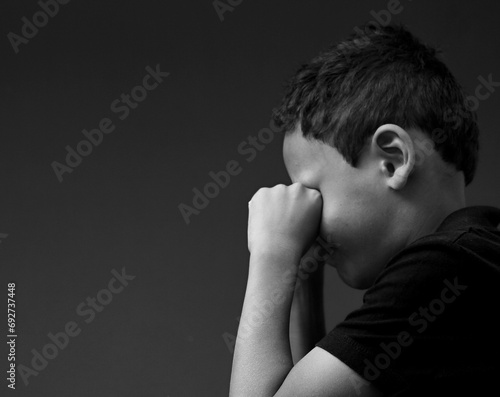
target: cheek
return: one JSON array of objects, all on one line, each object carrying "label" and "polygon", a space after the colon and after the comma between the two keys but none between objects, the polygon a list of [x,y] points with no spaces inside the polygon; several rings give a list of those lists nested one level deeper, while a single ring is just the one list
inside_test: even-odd
[{"label": "cheek", "polygon": [[360,196],[353,198],[349,195],[334,196],[332,195],[323,195],[323,205],[321,225],[322,231],[335,237],[339,238],[338,234],[342,232],[346,233],[351,229],[356,227],[362,217],[363,207],[363,203],[359,200]]},{"label": "cheek", "polygon": [[348,221],[350,217],[348,214],[351,210],[331,200],[323,203],[323,208],[321,221],[320,232],[321,236],[330,244],[335,245],[341,244],[341,242],[345,242],[346,237],[351,233],[349,229],[353,226]]},{"label": "cheek", "polygon": [[321,237],[330,244],[333,249],[337,249],[342,251],[343,256],[354,258],[363,257],[367,255],[372,256],[378,249],[378,244],[381,236],[384,232],[380,227],[382,223],[380,217],[380,212],[372,203],[368,203],[360,196],[343,201],[324,200],[320,231]]},{"label": "cheek", "polygon": [[319,189],[323,197],[323,208],[320,232],[323,238],[327,241],[338,245],[346,251],[353,250],[359,254],[362,246],[372,251],[377,238],[383,230],[379,230],[381,214],[385,211],[382,204],[387,200],[381,196],[374,176],[370,173],[349,169],[350,174],[337,175],[337,177],[322,181]]}]

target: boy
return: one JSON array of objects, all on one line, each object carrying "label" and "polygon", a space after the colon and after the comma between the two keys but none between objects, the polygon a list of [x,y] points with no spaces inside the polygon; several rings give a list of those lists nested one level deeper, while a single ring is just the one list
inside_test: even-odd
[{"label": "boy", "polygon": [[[248,243],[250,254],[248,281],[235,350],[230,387],[230,396],[306,396],[453,395],[473,392],[476,396],[496,385],[493,378],[499,373],[500,326],[493,313],[498,309],[497,291],[500,286],[500,210],[492,207],[466,207],[464,188],[472,181],[477,163],[478,129],[475,114],[471,111],[460,86],[433,49],[422,44],[404,28],[392,26],[374,28],[368,26],[301,67],[291,80],[281,106],[273,112],[276,124],[285,130],[283,153],[285,164],[293,184],[260,189],[249,203]],[[318,235],[332,249],[328,262],[335,267],[343,281],[354,288],[367,289],[361,306],[326,335],[322,329],[320,270],[306,280],[297,280],[299,261]]]}]

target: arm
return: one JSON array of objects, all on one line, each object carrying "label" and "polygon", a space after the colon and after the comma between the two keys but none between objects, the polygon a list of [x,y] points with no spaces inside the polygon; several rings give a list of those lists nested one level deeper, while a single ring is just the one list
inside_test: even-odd
[{"label": "arm", "polygon": [[[235,348],[231,378],[230,397],[257,396],[273,396],[293,366],[288,332],[289,332],[290,311],[297,268],[300,256],[292,253],[288,255],[283,254],[277,255],[270,252],[251,254],[248,280]],[[288,264],[294,262],[295,269]]]},{"label": "arm", "polygon": [[230,397],[258,397],[329,396],[358,396],[372,397],[382,395],[374,387],[343,363],[323,349],[315,347],[294,366],[288,337],[291,301],[293,297],[293,284],[296,273],[285,272],[285,276],[280,270],[287,269],[288,264],[299,258],[263,254],[251,256],[251,268],[239,327],[231,376]]},{"label": "arm", "polygon": [[326,335],[323,300],[324,264],[317,259],[318,266],[314,271],[308,272],[299,268],[299,275],[295,289],[292,304],[290,323],[290,341],[294,365],[313,348],[315,344]]},{"label": "arm", "polygon": [[300,257],[317,234],[321,203],[320,192],[295,184],[289,187],[281,185],[271,189],[262,189],[253,197],[249,217],[249,229],[248,233],[250,256],[249,274],[234,354],[229,397],[248,397],[339,396],[378,396],[377,392],[362,378],[335,357],[316,346],[294,366],[293,362],[289,336],[290,314]]}]

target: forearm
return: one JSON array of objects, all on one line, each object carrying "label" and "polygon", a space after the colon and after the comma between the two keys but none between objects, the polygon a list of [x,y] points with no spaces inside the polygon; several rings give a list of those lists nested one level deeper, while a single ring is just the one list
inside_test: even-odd
[{"label": "forearm", "polygon": [[250,258],[249,274],[246,292],[238,332],[233,361],[230,390],[230,397],[256,396],[263,397],[274,395],[293,366],[289,337],[290,312],[292,301],[297,269],[300,256],[288,250],[286,254],[252,254]]},{"label": "forearm", "polygon": [[321,262],[313,271],[307,273],[307,269],[299,269],[299,276],[298,276],[292,303],[290,322],[290,341],[294,365],[304,357],[326,333],[324,316],[323,293],[324,265]]}]

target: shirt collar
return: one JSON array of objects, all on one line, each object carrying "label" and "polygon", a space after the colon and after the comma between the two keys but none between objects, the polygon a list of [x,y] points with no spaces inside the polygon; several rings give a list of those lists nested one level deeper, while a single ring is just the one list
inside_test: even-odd
[{"label": "shirt collar", "polygon": [[499,226],[500,220],[500,209],[490,206],[472,206],[462,208],[450,214],[446,217],[438,228],[436,232],[451,230],[462,229],[474,226],[496,228]]}]

